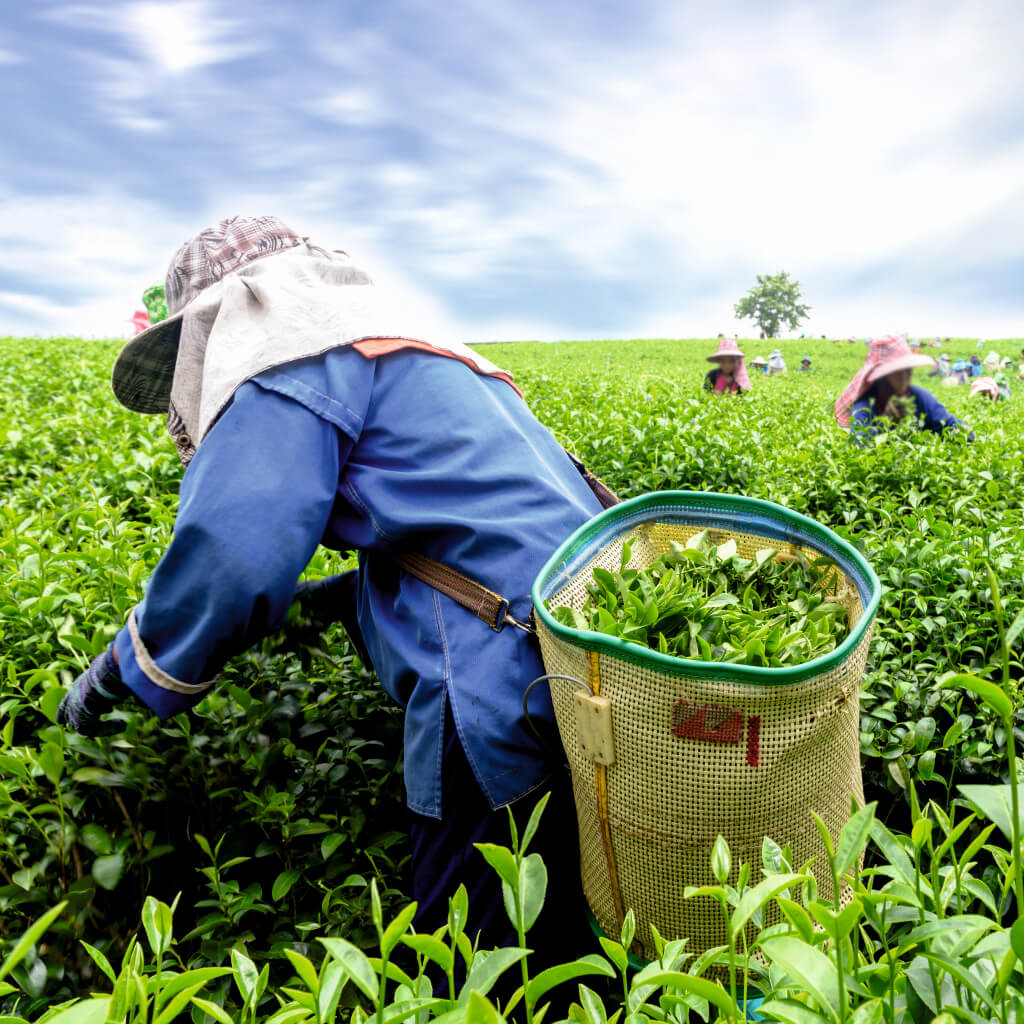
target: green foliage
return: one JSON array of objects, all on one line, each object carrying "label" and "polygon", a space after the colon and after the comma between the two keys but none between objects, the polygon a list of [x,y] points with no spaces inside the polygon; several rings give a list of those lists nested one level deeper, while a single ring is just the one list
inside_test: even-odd
[{"label": "green foliage", "polygon": [[[835,840],[829,869],[850,883],[851,903],[824,902],[778,845],[767,843],[759,874],[716,849],[718,903],[734,947],[695,959],[682,939],[659,940],[660,960],[637,971],[629,966],[630,930],[601,942],[602,954],[534,973],[525,949],[547,882],[528,835],[491,853],[522,941],[509,951],[476,950],[465,932],[466,893],[454,893],[446,929],[416,935],[402,891],[401,720],[338,629],[322,635],[294,616],[286,631],[229,663],[216,689],[191,713],[166,722],[132,714],[121,737],[93,741],[58,729],[54,716],[65,687],[123,622],[170,537],[181,469],[159,420],[121,411],[108,392],[115,343],[0,339],[0,795],[0,1016],[78,1024],[108,1020],[267,1022],[497,1019],[493,984],[510,971],[520,990],[512,1014],[541,1017],[554,985],[573,985],[572,1021],[682,1021],[734,1016],[748,985],[767,994],[766,1015],[778,1020],[920,1021],[944,1011],[959,1020],[1020,1020],[1024,932],[1017,922],[1020,807],[1016,799],[1024,618],[1024,451],[1019,390],[1005,403],[972,403],[965,388],[939,389],[942,402],[976,431],[976,443],[896,431],[863,450],[850,445],[832,420],[831,403],[864,358],[862,346],[801,340],[816,372],[760,379],[740,401],[704,394],[700,385],[713,341],[528,344],[489,348],[488,356],[513,370],[535,413],[623,498],[659,489],[714,490],[778,501],[827,525],[863,551],[884,585],[861,698],[863,764],[871,802]],[[320,551],[309,574],[339,571],[346,559]],[[428,966],[451,979],[440,1003],[425,976]],[[454,965],[462,960],[471,981],[455,992]],[[950,355],[970,354],[975,342],[952,341]]]},{"label": "green foliage", "polygon": [[795,330],[800,321],[807,318],[811,307],[800,303],[800,290],[798,282],[790,279],[788,273],[784,271],[774,275],[756,275],[757,285],[735,304],[734,310],[736,318],[753,320],[768,339],[777,337],[780,325],[785,324],[791,330]]},{"label": "green foliage", "polygon": [[[377,879],[387,906],[396,903],[407,850],[401,780],[401,719],[337,627],[322,636],[294,616],[285,631],[231,662],[214,692],[196,710],[163,723],[146,714],[125,714],[127,729],[115,740],[86,738],[55,726],[55,713],[65,687],[122,625],[170,537],[182,469],[159,419],[120,410],[109,391],[109,366],[117,347],[111,343],[0,341],[0,490],[0,816],[0,959],[31,920],[62,899],[67,905],[48,936],[45,953],[29,955],[16,969],[23,982],[22,1011],[31,1012],[87,990],[97,979],[96,960],[78,940],[113,960],[124,954],[138,926],[138,907],[147,893],[169,905],[181,893],[176,916],[183,956],[195,965],[222,964],[237,941],[276,951],[329,924],[363,947],[375,939],[368,904],[371,879]],[[345,560],[321,550],[309,570],[313,576],[341,570]]]}]

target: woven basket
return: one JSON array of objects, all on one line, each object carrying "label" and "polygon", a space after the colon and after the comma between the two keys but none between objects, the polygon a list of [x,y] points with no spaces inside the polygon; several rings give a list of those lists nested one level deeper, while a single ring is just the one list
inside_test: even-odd
[{"label": "woven basket", "polygon": [[[867,561],[831,531],[780,506],[744,497],[688,492],[659,492],[625,502],[598,515],[566,540],[539,573],[532,591],[545,672],[557,677],[550,682],[556,718],[572,773],[580,839],[582,879],[591,911],[604,933],[618,937],[626,909],[632,908],[638,920],[634,952],[649,959],[656,955],[649,927],[652,922],[664,938],[689,938],[687,949],[696,954],[726,942],[720,909],[707,897],[683,899],[687,886],[714,885],[709,859],[718,834],[726,838],[732,852],[733,876],[744,861],[753,868],[752,885],[759,879],[764,835],[791,847],[794,870],[814,857],[818,892],[830,899],[832,886],[822,841],[809,812],[816,811],[835,837],[849,818],[852,800],[863,805],[859,744],[859,693],[880,587]],[[595,565],[617,572],[624,540],[632,540],[631,568],[646,567],[671,546],[706,528],[717,544],[733,538],[743,558],[768,545],[796,557],[829,556],[838,566],[828,591],[847,608],[850,633],[831,654],[795,667],[768,669],[675,658],[613,637],[560,625],[547,611],[545,602],[582,608]]]}]

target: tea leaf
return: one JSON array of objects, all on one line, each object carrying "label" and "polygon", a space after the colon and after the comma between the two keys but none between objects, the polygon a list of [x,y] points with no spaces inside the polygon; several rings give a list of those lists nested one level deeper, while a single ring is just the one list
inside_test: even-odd
[{"label": "tea leaf", "polygon": [[1013,706],[1011,701],[997,685],[991,682],[970,674],[958,673],[946,675],[939,683],[944,688],[959,688],[968,690],[978,696],[986,704],[1003,717],[1010,717],[1013,712]]},{"label": "tea leaf", "polygon": [[61,901],[30,926],[18,941],[0,967],[0,980],[7,976],[24,958],[40,938],[60,915],[67,905],[67,901]]},{"label": "tea leaf", "polygon": [[549,991],[556,986],[578,977],[598,975],[606,977],[615,977],[615,971],[606,959],[596,954],[588,954],[576,960],[544,970],[529,982],[526,992],[527,1002],[532,1004],[537,1002]]},{"label": "tea leaf", "polygon": [[320,942],[341,966],[346,974],[366,997],[376,1001],[379,986],[378,977],[364,953],[345,939],[339,938],[320,938]]},{"label": "tea leaf", "polygon": [[783,967],[790,976],[812,996],[820,1009],[828,1014],[830,1020],[839,1021],[840,1012],[838,975],[834,963],[819,950],[809,946],[797,939],[788,937],[769,938],[762,942],[762,949],[771,960]]}]

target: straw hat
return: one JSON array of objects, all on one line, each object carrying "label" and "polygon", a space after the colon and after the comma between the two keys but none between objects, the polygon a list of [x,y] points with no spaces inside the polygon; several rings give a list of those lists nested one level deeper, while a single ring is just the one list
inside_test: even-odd
[{"label": "straw hat", "polygon": [[743,358],[744,354],[740,349],[735,339],[731,338],[722,338],[719,342],[718,348],[715,353],[706,357],[708,361],[717,361],[724,358]]},{"label": "straw hat", "polygon": [[762,367],[768,365],[768,360],[759,354],[758,356],[751,360],[751,365],[756,366]]}]

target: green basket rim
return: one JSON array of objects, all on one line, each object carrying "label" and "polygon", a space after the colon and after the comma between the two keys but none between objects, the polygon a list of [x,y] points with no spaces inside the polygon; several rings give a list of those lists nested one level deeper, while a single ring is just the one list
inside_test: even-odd
[{"label": "green basket rim", "polygon": [[[800,513],[766,500],[716,492],[661,491],[645,494],[610,507],[583,524],[560,545],[536,575],[531,591],[535,615],[555,634],[576,647],[599,654],[604,654],[664,674],[699,679],[718,679],[735,682],[777,686],[793,684],[829,672],[845,662],[872,624],[881,597],[881,587],[877,576],[862,554],[831,530]],[[731,512],[746,512],[795,525],[807,537],[839,551],[861,571],[870,585],[870,597],[859,620],[844,640],[830,653],[795,666],[769,668],[676,658],[606,634],[574,629],[557,622],[544,606],[540,588],[581,547],[617,521],[648,509],[666,506],[716,508],[728,507]]]}]

